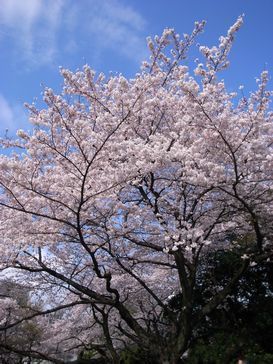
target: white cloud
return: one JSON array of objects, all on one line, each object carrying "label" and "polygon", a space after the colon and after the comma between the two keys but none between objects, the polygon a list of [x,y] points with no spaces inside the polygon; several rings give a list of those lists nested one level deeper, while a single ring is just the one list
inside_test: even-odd
[{"label": "white cloud", "polygon": [[12,125],[13,121],[13,111],[11,107],[8,103],[6,99],[0,94],[0,121],[1,129],[5,128],[5,129]]},{"label": "white cloud", "polygon": [[90,31],[97,39],[97,43],[99,43],[101,48],[111,48],[128,57],[138,61],[143,58],[146,51],[145,42],[143,34],[143,30],[145,27],[145,19],[131,7],[115,0],[106,0],[99,2],[93,1],[90,2],[93,4],[92,8],[87,17],[87,31]]},{"label": "white cloud", "polygon": [[22,126],[26,125],[27,115],[24,110],[24,109],[23,105],[11,105],[7,100],[1,93],[0,96],[0,137],[2,137],[8,130],[8,134],[14,134],[17,129],[21,126]]},{"label": "white cloud", "polygon": [[0,0],[0,16],[1,38],[7,38],[11,42],[19,55],[31,65],[39,64],[40,65],[51,62],[57,48],[56,39],[57,30],[60,24],[62,8],[65,0],[26,0],[22,1],[18,0]]},{"label": "white cloud", "polygon": [[[10,52],[4,57],[9,59],[21,72],[46,65],[53,65],[66,63],[66,58],[72,57],[79,54],[90,62],[94,60],[99,63],[109,49],[113,54],[118,54],[136,62],[140,61],[146,53],[144,30],[146,22],[142,15],[131,6],[126,5],[126,0],[0,0],[0,42],[1,52]],[[9,101],[0,90],[0,138],[7,128],[12,135],[19,128],[26,129],[28,116],[23,106],[16,102]]]},{"label": "white cloud", "polygon": [[78,1],[68,0],[0,0],[0,42],[6,37],[16,53],[17,59],[25,61],[28,66],[40,66],[58,61],[64,53],[68,51],[72,54],[78,51],[84,55],[91,47],[96,54],[109,49],[114,52],[139,61],[145,53],[145,42],[143,32],[145,25],[145,20],[142,15],[124,1],[118,0],[82,0]]},{"label": "white cloud", "polygon": [[41,7],[41,0],[28,0],[22,1],[14,0],[4,1],[0,1],[1,7],[1,13],[0,11],[1,21],[6,25],[12,26],[16,25],[26,27],[30,27],[39,15]]}]

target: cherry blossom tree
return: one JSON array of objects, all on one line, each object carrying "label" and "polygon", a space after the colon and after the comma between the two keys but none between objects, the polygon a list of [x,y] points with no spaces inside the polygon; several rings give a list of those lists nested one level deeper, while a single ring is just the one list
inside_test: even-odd
[{"label": "cherry blossom tree", "polygon": [[[63,94],[57,96],[50,88],[44,91],[45,110],[37,110],[34,105],[28,105],[33,131],[18,130],[16,140],[2,140],[2,146],[13,150],[0,156],[1,269],[15,272],[22,282],[28,282],[32,304],[21,317],[14,315],[8,320],[1,321],[0,331],[34,322],[39,332],[39,340],[28,348],[28,355],[49,359],[54,363],[63,363],[65,353],[94,352],[105,358],[108,363],[119,363],[121,351],[137,347],[144,362],[176,364],[191,346],[200,323],[223,302],[250,267],[272,258],[273,164],[273,115],[269,108],[271,94],[266,88],[269,74],[262,72],[257,89],[247,97],[228,92],[219,75],[228,65],[228,57],[235,35],[243,22],[240,16],[225,37],[221,37],[217,47],[199,47],[204,61],[191,68],[184,65],[188,50],[204,27],[204,22],[196,22],[192,34],[181,37],[172,29],[166,29],[160,37],[149,38],[150,59],[142,64],[141,71],[130,80],[121,75],[107,77],[96,73],[87,66],[75,73],[61,69],[64,80]],[[213,294],[199,306],[195,304],[196,288],[209,267],[206,255],[219,250],[234,250],[240,254],[240,265],[224,284],[215,285]],[[175,295],[180,295],[179,306],[174,308],[170,303]],[[26,348],[9,347],[24,357]],[[11,302],[4,302],[0,313],[2,317]]]}]

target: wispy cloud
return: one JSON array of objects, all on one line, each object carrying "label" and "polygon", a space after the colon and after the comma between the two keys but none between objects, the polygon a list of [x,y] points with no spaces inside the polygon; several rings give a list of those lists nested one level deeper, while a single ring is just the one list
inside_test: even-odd
[{"label": "wispy cloud", "polygon": [[1,128],[2,130],[8,128],[13,122],[13,111],[11,107],[5,98],[0,93],[0,122]]},{"label": "wispy cloud", "polygon": [[41,66],[55,62],[62,58],[64,52],[75,52],[81,50],[81,54],[84,54],[84,47],[92,47],[98,54],[108,49],[129,58],[138,60],[145,53],[145,45],[143,33],[145,26],[145,21],[142,15],[124,1],[118,0],[83,0],[79,1],[65,0],[0,0],[0,42],[8,39],[17,55],[29,65]]},{"label": "wispy cloud", "polygon": [[87,31],[91,31],[96,38],[101,47],[115,49],[123,55],[130,58],[138,60],[142,58],[145,50],[145,41],[143,36],[143,32],[146,23],[143,17],[131,7],[114,0],[106,0],[101,2],[91,1],[93,4],[92,11],[87,16]]},{"label": "wispy cloud", "polygon": [[7,131],[9,135],[10,134],[14,134],[14,133],[20,126],[22,127],[26,124],[27,116],[23,107],[23,105],[17,105],[10,104],[6,98],[5,99],[4,95],[0,94],[0,136],[3,136]]},{"label": "wispy cloud", "polygon": [[60,22],[62,10],[64,4],[64,0],[26,0],[22,1],[14,0],[0,0],[0,41],[5,39],[12,44],[16,54],[31,65],[37,64],[42,65],[52,61],[57,48],[57,40],[56,35],[61,22]]}]

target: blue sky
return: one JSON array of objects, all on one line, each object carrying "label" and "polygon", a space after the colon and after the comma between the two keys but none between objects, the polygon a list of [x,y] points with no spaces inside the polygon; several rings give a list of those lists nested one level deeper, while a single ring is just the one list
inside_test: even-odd
[{"label": "blue sky", "polygon": [[[57,92],[61,90],[62,80],[59,74],[59,65],[74,70],[87,63],[97,71],[122,73],[132,78],[139,68],[140,61],[147,56],[146,36],[160,34],[165,27],[174,27],[179,34],[188,33],[192,30],[194,21],[205,19],[207,23],[204,34],[199,37],[199,44],[216,45],[220,35],[224,34],[240,14],[245,14],[244,25],[237,36],[231,56],[231,67],[223,75],[228,89],[236,91],[240,85],[244,83],[246,92],[255,88],[255,78],[262,70],[268,69],[272,76],[273,56],[273,0],[134,0],[0,0],[0,136],[4,135],[6,128],[12,135],[17,128],[28,129],[27,116],[23,106],[24,102],[36,102],[40,104],[42,88],[47,85]],[[272,89],[272,79],[270,85]]]}]

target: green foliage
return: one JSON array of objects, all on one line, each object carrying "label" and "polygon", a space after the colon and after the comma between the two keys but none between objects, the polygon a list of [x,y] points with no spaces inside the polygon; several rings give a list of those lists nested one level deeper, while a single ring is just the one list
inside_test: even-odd
[{"label": "green foliage", "polygon": [[139,348],[135,347],[131,347],[130,349],[126,349],[122,351],[121,356],[121,362],[124,364],[136,364],[141,363],[140,360],[142,359],[138,359],[141,354]]},{"label": "green foliage", "polygon": [[[253,346],[244,346],[245,343],[241,342],[239,337],[226,335],[223,331],[222,333],[217,334],[210,340],[209,345],[207,340],[199,340],[197,345],[195,345],[188,358],[186,362],[188,364],[237,364],[239,356],[246,359],[248,363],[255,364],[273,364],[273,354],[269,353],[265,353],[262,348],[258,345],[253,343]],[[238,346],[242,346],[241,351]],[[243,351],[243,355],[240,353]]]},{"label": "green foliage", "polygon": [[120,355],[120,363],[123,364],[154,364],[159,362],[156,359],[151,356],[151,353],[147,353],[143,348],[136,346],[132,346],[123,350]]},{"label": "green foliage", "polygon": [[[235,288],[222,304],[210,315],[204,319],[196,335],[187,363],[192,364],[202,363],[207,364],[236,363],[239,356],[245,358],[251,363],[260,364],[273,363],[273,295],[272,278],[273,270],[272,263],[265,261],[262,265],[250,267],[246,274],[242,276]],[[236,252],[223,252],[215,253],[205,259],[203,270],[199,272],[197,288],[195,294],[196,307],[200,306],[212,297],[217,287],[224,287],[231,278],[240,263],[240,254]],[[182,299],[177,295],[176,300]]]},{"label": "green foliage", "polygon": [[80,359],[85,360],[89,360],[87,359],[95,358],[93,357],[97,354],[95,350],[84,350],[80,355]]}]

